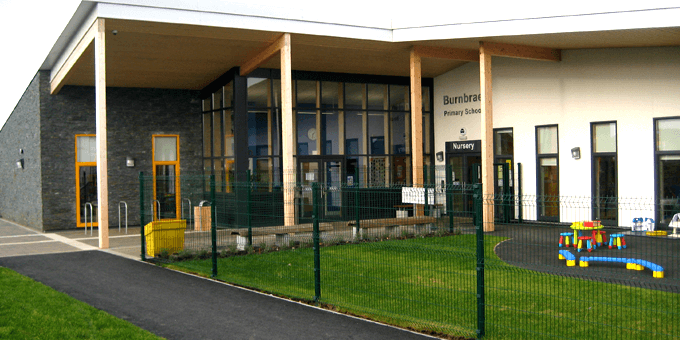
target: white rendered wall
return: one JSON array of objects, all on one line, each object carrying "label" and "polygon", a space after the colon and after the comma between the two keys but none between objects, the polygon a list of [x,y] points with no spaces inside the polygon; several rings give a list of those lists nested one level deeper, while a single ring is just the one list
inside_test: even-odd
[{"label": "white rendered wall", "polygon": [[[620,198],[642,198],[648,201],[654,199],[654,153],[653,118],[673,116],[680,116],[680,47],[660,48],[564,50],[561,63],[494,57],[492,63],[494,128],[512,127],[514,136],[514,162],[523,165],[523,195],[536,195],[536,172],[535,127],[539,125],[558,124],[560,196],[591,197],[591,159],[590,122],[616,121],[618,146],[618,190]],[[444,111],[459,110],[468,106],[479,108],[479,102],[460,105],[444,105],[443,95],[454,96],[472,93],[479,85],[479,65],[470,63],[436,78],[434,82],[435,124],[435,152],[444,151],[445,141],[459,141],[459,129],[465,126],[469,141],[481,138],[479,114],[461,118],[457,116],[444,116]],[[571,216],[567,209],[561,209],[561,221],[585,219],[582,216]],[[638,216],[653,217],[653,205],[643,211],[630,213]],[[571,159],[570,149],[580,146],[581,160]],[[629,218],[627,210],[619,213],[619,222],[626,225]]]}]

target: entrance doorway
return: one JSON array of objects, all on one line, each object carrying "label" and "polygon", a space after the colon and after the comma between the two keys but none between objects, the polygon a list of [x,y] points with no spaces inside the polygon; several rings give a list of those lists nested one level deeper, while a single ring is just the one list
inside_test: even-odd
[{"label": "entrance doorway", "polygon": [[309,222],[312,218],[313,209],[312,184],[317,183],[319,187],[319,198],[321,202],[319,218],[340,218],[342,215],[342,190],[344,174],[344,160],[341,158],[314,158],[300,157],[298,164],[298,181],[301,185],[298,207],[298,214],[300,222]]},{"label": "entrance doorway", "polygon": [[494,165],[494,180],[495,186],[494,190],[495,196],[495,217],[496,221],[507,223],[514,218],[514,207],[515,207],[513,175],[512,158],[496,157]]},{"label": "entrance doorway", "polygon": [[452,206],[454,213],[463,212],[472,212],[473,206],[472,185],[481,183],[481,153],[468,153],[464,154],[458,153],[447,153],[447,158],[446,162],[448,170],[447,173],[447,182],[453,184],[454,197]]},{"label": "entrance doorway", "polygon": [[75,165],[76,171],[76,201],[77,227],[86,227],[86,221],[88,226],[98,226],[97,219],[98,219],[97,180],[96,145],[96,135],[76,135],[76,161]]},{"label": "entrance doorway", "polygon": [[175,219],[179,217],[180,203],[179,166],[179,136],[175,135],[157,135],[153,137],[153,174],[154,196],[153,219]]}]

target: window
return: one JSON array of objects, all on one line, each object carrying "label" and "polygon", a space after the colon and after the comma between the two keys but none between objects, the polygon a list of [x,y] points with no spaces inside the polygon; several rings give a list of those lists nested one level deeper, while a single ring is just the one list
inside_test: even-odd
[{"label": "window", "polygon": [[655,119],[654,123],[655,133],[655,158],[656,198],[658,203],[657,216],[656,221],[658,225],[668,225],[674,214],[680,212],[680,117]]},{"label": "window", "polygon": [[[356,178],[366,184],[387,184],[391,182],[411,183],[412,149],[410,99],[410,90],[407,79],[385,78],[376,77],[377,82],[371,82],[373,77],[337,75],[319,75],[309,72],[299,72],[293,83],[293,123],[294,155],[300,162],[302,157],[325,159],[342,159],[343,175],[350,169],[349,159],[363,160],[360,166],[367,175]],[[243,80],[231,81],[226,85],[210,91],[202,101],[203,113],[203,150],[205,171],[227,181],[234,176],[225,175],[229,163],[232,172],[234,164],[247,165],[253,173],[258,172],[258,182],[279,181],[283,178],[266,178],[270,176],[282,176],[279,168],[281,161],[281,84],[274,70],[259,70]],[[431,85],[426,85],[421,88],[423,99],[423,141],[424,164],[429,164],[432,153],[432,124]],[[240,116],[241,106],[233,107],[234,99],[245,100],[246,116]],[[239,132],[244,135],[241,140],[247,140],[247,146],[236,143]],[[248,163],[235,162],[237,157],[248,157]],[[245,91],[235,88],[233,84],[244,84]]]},{"label": "window", "polygon": [[538,220],[559,221],[559,172],[558,137],[558,128],[556,124],[551,126],[536,126],[537,183],[537,196]]},{"label": "window", "polygon": [[[225,172],[233,170],[233,166],[235,154],[234,112],[232,108],[233,102],[233,86],[231,82],[212,93],[209,98],[203,99],[203,142],[204,174],[209,175],[214,174],[217,182],[216,191],[221,192],[225,190],[230,193],[230,182],[234,177]],[[171,142],[164,143],[163,137],[154,137],[154,140],[170,149]],[[165,163],[166,167],[163,171],[174,171],[174,168]],[[210,182],[206,181],[206,191],[210,190],[209,183]]]},{"label": "window", "polygon": [[599,220],[605,225],[618,225],[617,219],[618,213],[617,172],[617,126],[616,122],[600,122],[591,124],[591,140],[592,160],[591,164],[592,180],[592,220]]}]

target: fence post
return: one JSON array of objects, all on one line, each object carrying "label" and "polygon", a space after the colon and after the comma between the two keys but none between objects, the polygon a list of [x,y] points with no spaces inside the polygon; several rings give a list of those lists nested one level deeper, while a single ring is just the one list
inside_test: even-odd
[{"label": "fence post", "polygon": [[247,243],[251,246],[253,245],[252,236],[252,230],[251,207],[251,192],[252,188],[251,177],[251,172],[249,168],[246,172],[247,181],[246,179],[246,215],[247,213],[246,219],[248,231]]},{"label": "fence post", "polygon": [[523,218],[522,189],[522,165],[521,163],[517,163],[517,172],[518,176],[517,180],[518,194],[517,205],[518,203],[518,217],[519,223],[523,223]]},{"label": "fence post", "polygon": [[504,163],[502,168],[503,176],[503,199],[504,223],[510,223],[511,203],[511,198],[510,187],[509,185],[511,180],[510,175],[509,167],[508,163]]},{"label": "fence post", "polygon": [[211,215],[211,232],[212,254],[212,270],[211,277],[215,278],[217,275],[217,244],[216,221],[216,210],[215,179],[215,175],[211,175],[210,178]]},{"label": "fence post", "polygon": [[359,184],[358,180],[354,183],[355,205],[355,235],[357,235],[357,238],[360,238],[360,199],[359,188]]},{"label": "fence post", "polygon": [[320,266],[319,233],[319,220],[318,207],[319,203],[318,194],[319,186],[318,188],[318,183],[312,183],[313,217],[313,241],[314,263],[314,276],[315,292],[314,301],[317,302],[319,301],[321,293],[320,280],[321,282],[320,273]]},{"label": "fence post", "polygon": [[485,335],[485,305],[484,282],[484,243],[483,220],[482,216],[483,212],[483,204],[482,185],[478,184],[474,184],[473,187],[474,211],[477,216],[475,225],[476,229],[477,251],[477,264],[476,268],[477,274],[477,335],[479,339]]},{"label": "fence post", "polygon": [[424,177],[423,183],[424,193],[424,216],[427,216],[426,217],[430,215],[429,213],[428,194],[429,194],[428,189],[428,185],[427,185],[429,178],[427,168],[427,166],[425,166],[425,171],[423,171]]},{"label": "fence post", "polygon": [[141,260],[144,261],[146,260],[146,253],[145,226],[145,220],[144,216],[145,212],[144,207],[144,173],[140,171],[139,175],[140,191],[140,222],[141,226],[140,230],[141,238]]},{"label": "fence post", "polygon": [[453,198],[454,198],[453,191],[453,186],[452,182],[449,182],[446,187],[446,207],[449,218],[449,232],[453,233],[454,229],[454,225]]}]

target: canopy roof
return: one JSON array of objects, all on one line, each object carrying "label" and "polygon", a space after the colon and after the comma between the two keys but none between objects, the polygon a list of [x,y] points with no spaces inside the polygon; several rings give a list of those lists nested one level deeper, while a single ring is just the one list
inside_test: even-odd
[{"label": "canopy roof", "polygon": [[[51,71],[53,79],[66,66],[68,75],[58,80],[63,85],[94,85],[94,44],[85,41],[89,29],[96,18],[106,18],[106,52],[107,86],[189,89],[202,89],[230,69],[242,65],[284,33],[291,33],[292,69],[297,70],[403,76],[409,76],[409,52],[414,45],[477,50],[481,41],[505,43],[560,49],[662,46],[680,46],[679,7],[660,7],[650,3],[627,8],[622,5],[608,4],[609,8],[584,7],[543,10],[535,9],[513,13],[503,7],[465,13],[457,10],[455,17],[431,7],[424,12],[426,1],[419,10],[410,11],[407,6],[393,7],[391,12],[363,12],[363,16],[353,15],[357,10],[348,6],[363,6],[358,2],[350,2],[340,9],[323,12],[311,10],[300,3],[284,8],[280,5],[257,5],[220,1],[163,1],[161,5],[151,0],[87,1],[82,2],[40,69]],[[436,77],[469,61],[424,58],[422,66],[423,77]],[[275,57],[260,67],[278,68],[281,62]]]}]

